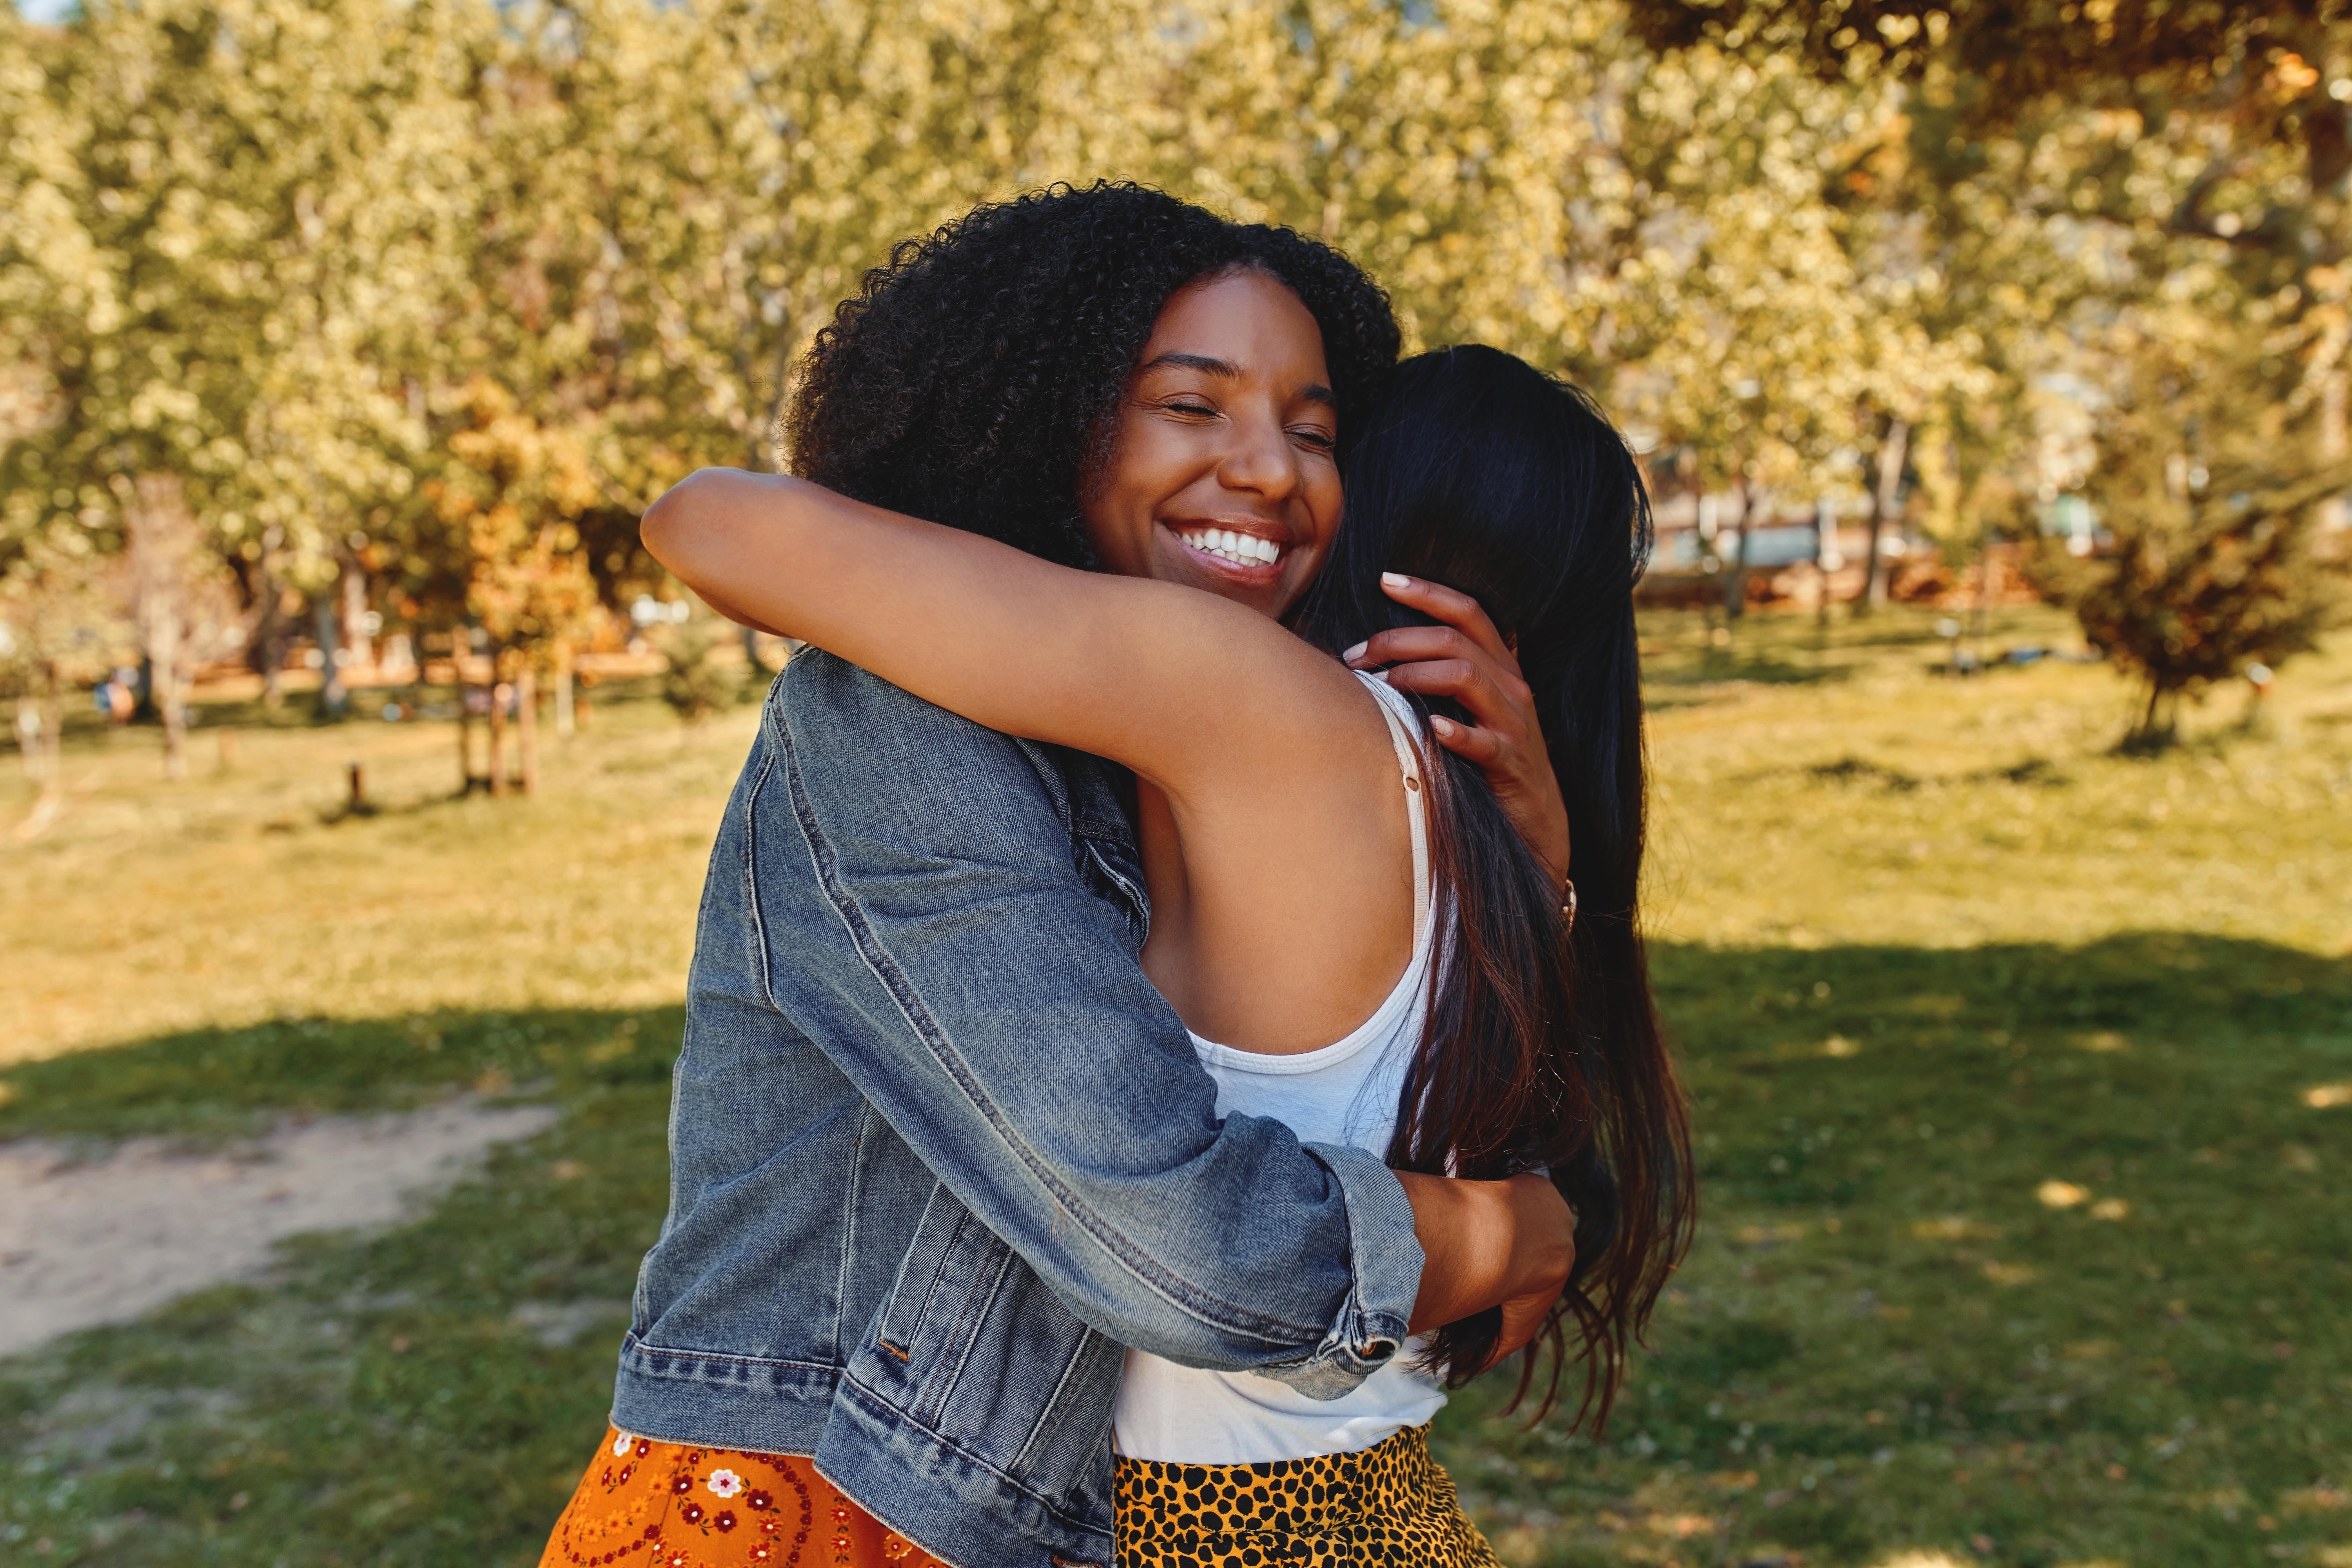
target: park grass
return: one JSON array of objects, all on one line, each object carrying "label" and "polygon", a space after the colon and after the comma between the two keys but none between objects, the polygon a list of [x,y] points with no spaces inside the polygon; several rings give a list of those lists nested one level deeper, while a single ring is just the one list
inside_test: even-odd
[{"label": "park grass", "polygon": [[[1908,1550],[2016,1564],[2352,1563],[2351,1109],[2311,1092],[2352,1075],[2352,644],[2296,665],[2251,726],[2228,693],[2194,716],[2182,746],[2152,761],[2114,754],[2132,700],[2104,666],[2044,661],[1950,679],[1923,617],[1901,614],[1821,630],[1801,617],[1751,620],[1721,649],[1695,616],[1652,620],[1658,991],[1697,1105],[1706,1220],[1603,1442],[1499,1415],[1497,1388],[1475,1388],[1441,1421],[1440,1449],[1512,1564],[1879,1564]],[[445,799],[455,768],[446,726],[270,727],[240,713],[236,766],[163,784],[148,732],[74,738],[71,807],[42,840],[0,851],[8,1025],[0,1135],[236,1137],[283,1114],[395,1108],[456,1094],[548,1099],[564,1117],[402,1229],[289,1246],[276,1274],[0,1363],[0,1440],[18,1483],[0,1501],[0,1560],[65,1563],[529,1563],[598,1432],[631,1276],[663,1203],[662,1114],[700,858],[751,721],[739,711],[683,735],[653,703],[606,703],[530,802]],[[1989,646],[2065,645],[2063,625],[2033,611],[1995,620]],[[339,817],[342,760],[365,755],[380,814]]]}]

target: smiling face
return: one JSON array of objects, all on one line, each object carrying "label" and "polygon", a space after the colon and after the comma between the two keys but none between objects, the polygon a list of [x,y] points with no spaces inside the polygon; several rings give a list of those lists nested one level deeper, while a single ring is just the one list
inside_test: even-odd
[{"label": "smiling face", "polygon": [[1339,523],[1341,490],[1336,461],[1337,416],[1318,321],[1290,289],[1259,272],[1234,271],[1185,287],[1163,306],[1118,408],[1108,458],[1088,489],[1084,509],[1089,533],[1106,569],[1200,587],[1277,617],[1294,603],[1320,569]]}]

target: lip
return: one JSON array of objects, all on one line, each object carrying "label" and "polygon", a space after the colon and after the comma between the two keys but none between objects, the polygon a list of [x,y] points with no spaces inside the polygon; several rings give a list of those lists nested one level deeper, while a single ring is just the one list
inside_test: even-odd
[{"label": "lip", "polygon": [[[1278,582],[1295,543],[1282,532],[1255,520],[1188,519],[1179,522],[1163,521],[1160,524],[1191,563],[1202,574],[1239,585],[1256,587],[1271,586]],[[1241,565],[1198,548],[1184,538],[1181,529],[1218,528],[1272,542],[1283,552],[1275,562]]]}]

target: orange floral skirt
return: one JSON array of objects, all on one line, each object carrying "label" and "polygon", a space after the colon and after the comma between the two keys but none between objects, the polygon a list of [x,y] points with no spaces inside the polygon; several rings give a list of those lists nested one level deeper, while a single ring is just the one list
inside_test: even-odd
[{"label": "orange floral skirt", "polygon": [[822,1478],[806,1457],[689,1447],[655,1441],[613,1428],[581,1480],[541,1554],[541,1568],[625,1564],[632,1568],[730,1568],[762,1563],[772,1568],[946,1568],[883,1525]]}]

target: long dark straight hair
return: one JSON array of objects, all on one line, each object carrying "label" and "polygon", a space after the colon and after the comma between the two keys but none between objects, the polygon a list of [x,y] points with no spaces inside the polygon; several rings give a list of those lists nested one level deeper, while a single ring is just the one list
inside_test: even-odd
[{"label": "long dark straight hair", "polygon": [[[1407,1083],[1389,1163],[1403,1169],[1489,1179],[1544,1166],[1578,1212],[1576,1270],[1561,1308],[1520,1365],[1519,1396],[1533,1386],[1541,1352],[1550,1352],[1542,1407],[1554,1401],[1569,1352],[1561,1320],[1576,1319],[1586,1380],[1578,1413],[1603,1423],[1659,1292],[1687,1247],[1696,1207],[1685,1104],[1650,996],[1637,903],[1647,813],[1643,724],[1632,591],[1652,542],[1646,488],[1627,445],[1586,395],[1498,350],[1467,345],[1405,360],[1344,437],[1345,520],[1328,563],[1294,619],[1307,639],[1336,652],[1384,629],[1423,622],[1381,591],[1382,572],[1404,572],[1474,595],[1517,649],[1568,810],[1579,915],[1565,933],[1557,887],[1510,824],[1478,768],[1444,751],[1431,809],[1433,876],[1450,910],[1423,1041]],[[1501,1324],[1498,1308],[1443,1329],[1427,1357],[1458,1384],[1491,1358]]]}]

